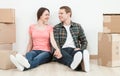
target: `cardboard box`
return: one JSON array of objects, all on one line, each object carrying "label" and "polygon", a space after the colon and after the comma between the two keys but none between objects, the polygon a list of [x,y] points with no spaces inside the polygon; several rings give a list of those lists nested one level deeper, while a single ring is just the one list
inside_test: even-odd
[{"label": "cardboard box", "polygon": [[99,33],[99,35],[98,39],[99,37],[98,42],[98,64],[104,66],[112,66],[110,67],[120,66],[120,34],[111,34]]},{"label": "cardboard box", "polygon": [[103,32],[106,33],[120,33],[120,14],[103,14],[103,20],[104,18],[103,23],[104,28],[103,26]]},{"label": "cardboard box", "polygon": [[14,64],[10,61],[10,55],[13,54],[15,55],[17,53],[15,51],[9,50],[0,50],[0,69],[11,69],[15,68]]},{"label": "cardboard box", "polygon": [[0,43],[14,43],[16,40],[16,31],[15,24],[4,24],[0,23]]},{"label": "cardboard box", "polygon": [[15,23],[15,10],[13,9],[0,9],[0,23]]},{"label": "cardboard box", "polygon": [[12,50],[12,44],[0,44],[0,50]]}]

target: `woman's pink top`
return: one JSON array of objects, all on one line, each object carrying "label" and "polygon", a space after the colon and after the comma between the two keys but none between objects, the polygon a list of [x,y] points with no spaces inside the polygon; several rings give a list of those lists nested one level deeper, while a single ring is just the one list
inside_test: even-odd
[{"label": "woman's pink top", "polygon": [[35,23],[33,26],[32,24],[29,28],[29,32],[32,38],[33,47],[32,50],[41,50],[50,52],[51,51],[50,38],[50,32],[54,31],[53,30],[53,27],[51,25],[47,25],[44,30],[40,30],[36,28]]}]

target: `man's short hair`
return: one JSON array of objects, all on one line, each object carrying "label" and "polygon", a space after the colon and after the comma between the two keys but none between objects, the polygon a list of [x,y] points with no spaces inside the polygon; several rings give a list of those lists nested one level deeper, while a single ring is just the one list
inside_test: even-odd
[{"label": "man's short hair", "polygon": [[63,6],[59,8],[61,9],[65,9],[66,14],[67,13],[70,13],[70,18],[72,15],[72,11],[70,7],[66,6]]}]

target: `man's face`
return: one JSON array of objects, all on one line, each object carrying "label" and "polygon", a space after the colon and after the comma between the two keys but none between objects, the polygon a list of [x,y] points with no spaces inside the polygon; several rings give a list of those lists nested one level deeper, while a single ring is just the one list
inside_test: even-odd
[{"label": "man's face", "polygon": [[59,12],[59,18],[61,22],[63,22],[67,20],[70,16],[70,13],[66,13],[65,10],[66,9],[60,9]]}]

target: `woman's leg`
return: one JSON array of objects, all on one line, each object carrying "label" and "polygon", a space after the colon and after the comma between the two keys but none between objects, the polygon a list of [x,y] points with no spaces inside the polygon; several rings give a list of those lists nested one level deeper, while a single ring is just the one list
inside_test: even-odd
[{"label": "woman's leg", "polygon": [[51,61],[52,57],[51,53],[49,52],[42,51],[40,52],[39,53],[39,54],[33,58],[32,57],[32,61],[31,59],[29,63],[31,64],[31,65],[30,69],[36,67],[41,64],[47,63],[47,62]]},{"label": "woman's leg", "polygon": [[34,50],[32,51],[31,51],[27,53],[26,52],[26,57],[30,63],[34,58],[35,57],[39,54]]}]

